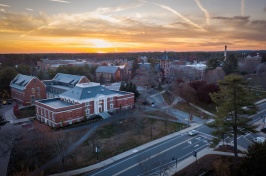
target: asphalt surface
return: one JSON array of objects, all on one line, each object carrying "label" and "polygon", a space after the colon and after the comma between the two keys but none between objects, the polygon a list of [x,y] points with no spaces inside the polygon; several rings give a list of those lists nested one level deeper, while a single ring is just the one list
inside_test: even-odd
[{"label": "asphalt surface", "polygon": [[[157,172],[161,170],[161,164],[164,168],[173,164],[173,162],[178,162],[192,155],[193,151],[199,151],[209,146],[209,140],[199,134],[195,136],[190,136],[186,133],[182,133],[182,134],[153,146],[146,149],[140,152],[136,151],[137,153],[131,156],[125,158],[121,160],[110,165],[100,169],[100,170],[96,171],[86,174],[86,176],[93,176],[116,175],[128,175],[126,176],[146,175]],[[175,158],[175,160],[171,159]]]}]

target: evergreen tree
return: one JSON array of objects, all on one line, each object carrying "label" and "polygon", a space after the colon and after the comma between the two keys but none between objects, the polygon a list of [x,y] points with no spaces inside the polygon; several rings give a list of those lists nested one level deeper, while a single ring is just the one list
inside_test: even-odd
[{"label": "evergreen tree", "polygon": [[248,149],[246,153],[244,154],[246,155],[242,160],[242,161],[237,171],[236,175],[241,176],[260,176],[265,175],[266,171],[265,162],[266,164],[266,142],[262,143],[255,143],[248,147]]},{"label": "evergreen tree", "polygon": [[40,70],[37,77],[39,78],[37,79],[43,80],[44,78],[44,72],[41,70]]},{"label": "evergreen tree", "polygon": [[131,76],[132,79],[135,77],[137,69],[139,68],[138,61],[138,59],[134,59],[132,67]]},{"label": "evergreen tree", "polygon": [[99,78],[99,82],[100,84],[104,84],[104,80],[105,81],[102,73]]},{"label": "evergreen tree", "polygon": [[223,69],[227,76],[228,75],[232,73],[234,73],[238,71],[238,62],[237,58],[233,55],[231,54],[224,63],[223,65]]},{"label": "evergreen tree", "polygon": [[234,141],[234,153],[236,158],[238,157],[237,148],[237,134],[243,134],[247,132],[256,132],[255,130],[256,126],[250,124],[251,118],[246,117],[245,114],[249,113],[254,106],[254,105],[249,98],[249,95],[247,91],[244,87],[245,83],[243,77],[236,75],[229,75],[222,80],[218,82],[220,91],[216,93],[210,94],[212,101],[217,104],[217,112],[215,117],[215,121],[207,126],[214,128],[213,135],[219,138],[215,138],[213,142],[216,144],[223,138],[225,134],[233,137]]},{"label": "evergreen tree", "polygon": [[118,90],[122,91],[126,91],[125,83],[123,82],[121,82],[120,89]]},{"label": "evergreen tree", "polygon": [[207,64],[207,67],[205,71],[208,72],[209,70],[213,70],[220,66],[221,64],[221,60],[217,59],[210,59]]},{"label": "evergreen tree", "polygon": [[264,54],[266,53],[262,54],[261,63],[262,63],[266,62],[266,54]]},{"label": "evergreen tree", "polygon": [[113,76],[114,75],[111,75],[111,79],[110,82],[113,83],[115,82],[115,80]]}]

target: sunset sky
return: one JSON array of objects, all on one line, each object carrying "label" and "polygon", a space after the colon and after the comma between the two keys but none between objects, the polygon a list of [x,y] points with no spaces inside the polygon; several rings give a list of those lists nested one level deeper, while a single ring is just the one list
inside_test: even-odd
[{"label": "sunset sky", "polygon": [[0,53],[59,53],[124,52],[157,51],[220,51],[224,49],[224,45],[228,45],[228,50],[266,50],[266,0],[92,0],[0,0]]}]

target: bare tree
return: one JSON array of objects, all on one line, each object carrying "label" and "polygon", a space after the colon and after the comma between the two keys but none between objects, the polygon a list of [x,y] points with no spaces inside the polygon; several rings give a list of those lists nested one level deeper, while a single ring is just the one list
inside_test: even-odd
[{"label": "bare tree", "polygon": [[59,132],[53,135],[52,141],[52,145],[54,153],[58,155],[56,156],[59,157],[60,163],[59,161],[59,166],[64,166],[65,161],[66,157],[67,156],[69,151],[68,151],[70,146],[75,142],[75,138],[73,136],[75,135],[71,135],[71,131],[70,134],[62,131]]},{"label": "bare tree", "polygon": [[179,96],[185,100],[185,102],[189,104],[191,102],[195,100],[196,91],[188,84],[185,83],[183,84],[179,87],[178,92]]},{"label": "bare tree", "polygon": [[132,81],[135,85],[140,86],[147,87],[147,89],[151,88],[152,87],[157,86],[159,85],[159,81],[160,75],[158,71],[153,67],[148,68],[144,67],[141,67],[141,68],[137,70],[136,75]]},{"label": "bare tree", "polygon": [[217,67],[217,68],[213,70],[209,70],[204,76],[204,80],[208,81],[206,82],[209,83],[217,83],[218,81],[223,79],[225,75],[225,74],[222,68],[221,67]]},{"label": "bare tree", "polygon": [[143,121],[144,121],[143,114],[139,108],[136,108],[136,109],[133,116],[134,123],[132,124],[129,123],[130,128],[135,130],[136,133],[139,137],[140,138],[142,130],[144,126],[142,125],[144,124]]}]

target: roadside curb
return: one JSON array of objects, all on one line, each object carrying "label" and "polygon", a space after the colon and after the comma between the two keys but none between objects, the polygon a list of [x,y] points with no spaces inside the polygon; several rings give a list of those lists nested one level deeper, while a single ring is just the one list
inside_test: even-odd
[{"label": "roadside curb", "polygon": [[131,156],[131,155],[144,150],[147,148],[160,143],[161,142],[167,140],[180,134],[185,133],[191,130],[200,126],[199,124],[192,123],[190,127],[171,134],[155,140],[142,145],[127,151],[117,155],[111,158],[105,160],[96,164],[91,165],[83,168],[78,169],[51,175],[49,176],[70,176],[80,174],[87,172],[94,171],[92,170],[98,169],[112,163],[124,158],[127,157]]}]

